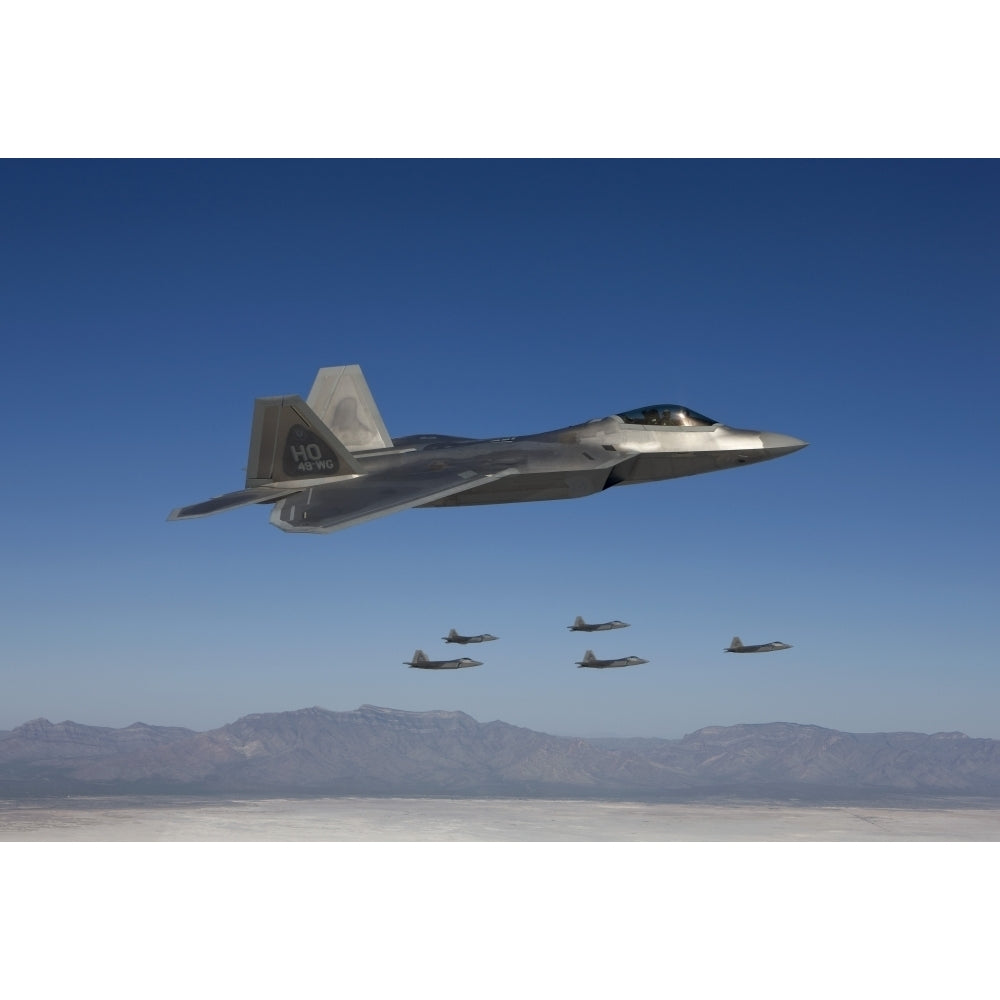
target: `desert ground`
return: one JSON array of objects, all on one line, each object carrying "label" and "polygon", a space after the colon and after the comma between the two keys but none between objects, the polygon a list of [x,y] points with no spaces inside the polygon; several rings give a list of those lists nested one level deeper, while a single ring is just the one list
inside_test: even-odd
[{"label": "desert ground", "polygon": [[864,805],[792,805],[780,803],[722,803],[700,804],[493,799],[386,798],[246,799],[209,800],[183,797],[102,798],[74,797],[56,800],[0,801],[0,842],[148,842],[153,841],[380,842],[461,841],[544,842],[548,841],[679,842],[757,842],[1000,841],[1000,803],[915,807]]}]

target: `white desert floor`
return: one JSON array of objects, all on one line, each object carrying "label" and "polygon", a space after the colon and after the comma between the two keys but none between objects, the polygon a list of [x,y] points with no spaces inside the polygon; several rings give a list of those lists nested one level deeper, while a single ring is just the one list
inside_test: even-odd
[{"label": "white desert floor", "polygon": [[911,808],[870,805],[792,805],[777,803],[696,804],[489,799],[346,798],[215,800],[152,797],[122,800],[74,798],[51,802],[0,801],[0,841],[38,842],[259,841],[377,842],[462,841],[543,842],[547,841],[684,842],[754,842],[1000,841],[1000,805]]}]

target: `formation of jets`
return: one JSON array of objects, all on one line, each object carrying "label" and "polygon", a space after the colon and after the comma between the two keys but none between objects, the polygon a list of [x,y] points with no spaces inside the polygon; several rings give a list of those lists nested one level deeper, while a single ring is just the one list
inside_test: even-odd
[{"label": "formation of jets", "polygon": [[[444,660],[430,660],[423,650],[417,649],[411,661],[403,661],[406,666],[422,669],[458,669],[483,665],[483,662],[466,657]],[[577,667],[599,669],[629,667],[649,663],[646,659],[634,655],[607,659],[598,659],[592,650],[587,650],[581,661],[576,661]],[[741,653],[766,652],[792,648],[790,644],[777,641],[755,645],[744,645],[739,637],[733,637],[731,644],[723,651]],[[567,627],[573,631],[604,631],[629,627],[628,623],[617,620],[596,624],[587,624],[582,617],[577,616],[573,625]],[[472,636],[461,635],[452,627],[443,642],[463,644],[495,641],[498,637],[488,633]]]},{"label": "formation of jets", "polygon": [[[466,657],[444,660],[430,660],[423,650],[417,649],[411,661],[404,661],[404,665],[414,668],[425,669],[459,669],[482,665],[482,662]],[[587,650],[582,661],[578,662],[577,666],[598,668],[623,667],[648,663],[648,660],[635,656],[605,660],[597,659],[591,650]],[[600,631],[630,627],[627,623],[618,620],[597,624],[587,624],[582,617],[577,616],[573,625],[567,628],[576,631]],[[461,635],[452,627],[447,636],[441,638],[446,643],[468,644],[497,640],[498,637],[488,633],[472,636]]]},{"label": "formation of jets", "polygon": [[[788,455],[807,446],[805,441],[780,433],[732,428],[682,405],[664,402],[533,435],[487,439],[430,434],[391,438],[359,365],[320,368],[306,400],[295,394],[255,399],[244,489],[173,510],[167,520],[185,520],[254,504],[271,505],[270,523],[287,532],[328,533],[411,508],[496,504],[581,497],[619,486],[677,478],[762,462]],[[468,657],[434,661],[419,649],[407,666],[425,669],[454,669],[482,665]],[[599,661],[589,649],[577,666],[598,668],[630,666],[649,662],[636,656]],[[596,632],[629,627],[620,620],[588,625],[579,615],[569,629],[575,632]],[[791,647],[779,642],[745,647],[736,636],[726,652],[765,652]],[[452,629],[443,641],[465,645],[496,640],[494,635],[462,636]]]},{"label": "formation of jets", "polygon": [[676,478],[753,464],[785,456],[806,447],[806,441],[780,433],[732,428],[677,403],[656,404],[533,435],[487,439],[421,434],[393,439],[388,432],[358,364],[320,368],[306,401],[296,394],[255,399],[244,489],[171,511],[168,520],[189,519],[254,504],[271,505],[270,523],[288,532],[329,533],[410,508],[508,503],[581,497],[618,486]]}]

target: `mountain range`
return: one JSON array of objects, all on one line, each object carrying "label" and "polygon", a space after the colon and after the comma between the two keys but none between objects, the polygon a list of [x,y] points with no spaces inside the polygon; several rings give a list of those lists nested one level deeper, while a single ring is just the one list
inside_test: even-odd
[{"label": "mountain range", "polygon": [[412,712],[364,705],[354,711],[338,712],[315,707],[286,712],[250,715],[208,732],[138,723],[118,729],[36,719],[0,735],[0,798],[76,795],[160,794],[262,796],[326,795],[583,798],[655,800],[680,800],[717,795],[818,799],[893,794],[1000,798],[1000,741],[972,738],[960,733],[845,733],[816,726],[781,723],[705,727],[680,739],[588,739],[553,736],[497,721],[482,723],[459,711]]}]

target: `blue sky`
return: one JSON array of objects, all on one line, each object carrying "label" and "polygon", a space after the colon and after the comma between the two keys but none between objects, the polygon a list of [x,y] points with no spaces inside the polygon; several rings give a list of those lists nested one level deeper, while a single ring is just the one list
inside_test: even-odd
[{"label": "blue sky", "polygon": [[[13,461],[4,493],[0,730],[39,716],[117,727],[137,721],[210,729],[246,714],[318,705],[340,711],[371,703],[410,710],[453,709],[559,734],[677,737],[706,725],[783,720],[853,731],[952,731],[1000,739],[994,621],[997,581],[998,169],[995,161],[543,160],[6,161],[0,164],[4,378]],[[328,536],[283,535],[257,507],[186,523],[165,522],[171,508],[242,487],[253,397],[307,391],[318,366],[360,363],[391,434],[427,432],[488,436],[539,432],[653,402],[679,401],[728,424],[801,436],[811,447],[778,462],[561,502],[406,512]],[[502,637],[482,650],[483,668],[439,675],[403,667],[417,646],[436,656],[450,627]],[[628,671],[582,672],[573,665],[590,645],[599,656],[637,654],[651,662]],[[575,615],[629,620],[631,629],[588,640],[565,630]],[[734,633],[748,642],[783,639],[793,650],[757,658],[721,654]]]}]

